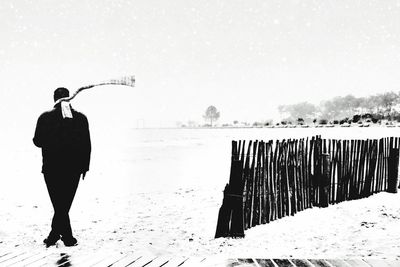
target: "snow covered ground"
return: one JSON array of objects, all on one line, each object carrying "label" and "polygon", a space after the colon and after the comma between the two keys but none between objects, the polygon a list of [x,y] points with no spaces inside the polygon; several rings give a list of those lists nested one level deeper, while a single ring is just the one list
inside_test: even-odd
[{"label": "snow covered ground", "polygon": [[[191,256],[221,255],[235,257],[304,257],[315,258],[366,257],[400,259],[400,194],[380,193],[365,199],[341,203],[323,209],[315,208],[248,230],[244,239],[214,239],[218,211],[222,201],[222,191],[229,178],[231,139],[263,140],[301,137],[319,134],[328,138],[374,138],[384,136],[398,136],[399,128],[368,128],[246,129],[178,129],[148,130],[100,129],[93,125],[92,130],[93,153],[91,169],[86,178],[80,185],[70,213],[73,229],[80,246],[66,249],[71,251],[83,248],[89,252],[104,249],[119,251],[141,251],[157,255],[169,254]],[[43,238],[48,234],[52,212],[51,205],[40,170],[41,152],[31,144],[32,135],[28,132],[17,135],[7,134],[1,154],[2,169],[0,193],[0,251],[17,248],[30,249],[41,247]],[[54,249],[64,248],[60,241],[59,247]]]}]

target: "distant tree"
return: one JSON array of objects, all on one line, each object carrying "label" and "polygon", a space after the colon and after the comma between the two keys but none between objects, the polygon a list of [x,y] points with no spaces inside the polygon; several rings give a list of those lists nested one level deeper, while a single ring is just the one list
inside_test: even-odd
[{"label": "distant tree", "polygon": [[286,114],[289,116],[288,120],[296,121],[298,118],[302,118],[305,120],[310,119],[314,116],[317,111],[317,110],[316,106],[310,103],[306,102],[302,102],[297,104],[289,105],[281,105],[277,108],[281,114]]},{"label": "distant tree", "polygon": [[368,97],[364,97],[360,98],[360,112],[361,114],[366,113],[373,113],[376,108],[376,107],[373,95]]},{"label": "distant tree", "polygon": [[361,105],[362,101],[362,99],[354,97],[353,95],[348,95],[344,97],[335,97],[331,100],[325,101],[322,105],[322,116],[331,120],[346,116],[351,117],[349,116],[353,116],[354,113],[360,112],[361,108],[362,109]]},{"label": "distant tree", "polygon": [[268,119],[268,120],[263,121],[263,126],[268,126],[273,125],[273,120],[272,119]]},{"label": "distant tree", "polygon": [[399,97],[396,93],[392,92],[388,92],[381,95],[380,96],[381,106],[382,106],[385,113],[384,115],[390,116],[392,112],[393,108],[399,101]]},{"label": "distant tree", "polygon": [[299,125],[303,125],[304,123],[304,119],[302,118],[298,118],[297,121],[298,126]]},{"label": "distant tree", "polygon": [[368,113],[364,113],[366,114],[361,115],[361,118],[365,119],[369,119],[373,117],[372,114]]},{"label": "distant tree", "polygon": [[328,124],[328,120],[326,119],[320,119],[319,122],[320,125],[324,125]]},{"label": "distant tree", "polygon": [[[315,106],[306,102],[288,105],[282,105],[278,107],[278,111],[282,114],[286,122],[291,121],[295,123],[298,118],[303,118],[305,122],[310,121],[315,117],[314,124],[318,123],[319,119],[323,118],[329,121],[338,120],[340,124],[345,122],[350,123],[357,123],[360,119],[359,117],[353,118],[357,114],[361,115],[361,119],[367,119],[363,114],[369,114],[370,120],[372,116],[379,122],[384,119],[392,120],[396,120],[399,118],[400,106],[400,92],[386,92],[386,93],[367,96],[365,97],[356,97],[352,95],[343,96],[339,96],[326,100]],[[353,119],[342,120],[346,117]]]},{"label": "distant tree", "polygon": [[359,115],[354,115],[352,121],[355,123],[359,122],[361,118],[361,116]]},{"label": "distant tree", "polygon": [[209,120],[210,122],[211,127],[213,126],[213,122],[219,119],[220,115],[220,113],[217,109],[216,107],[211,105],[206,110],[205,115],[204,113],[203,117],[205,120]]},{"label": "distant tree", "polygon": [[189,120],[187,123],[188,127],[191,127],[192,128],[197,126],[197,123],[195,121]]}]

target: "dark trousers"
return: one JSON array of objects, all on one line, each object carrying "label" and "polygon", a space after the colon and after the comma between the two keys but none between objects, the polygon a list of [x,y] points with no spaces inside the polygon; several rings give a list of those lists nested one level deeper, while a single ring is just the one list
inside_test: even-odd
[{"label": "dark trousers", "polygon": [[44,177],[49,194],[54,210],[54,215],[52,220],[50,236],[55,236],[72,237],[72,231],[70,223],[69,212],[79,183],[80,177],[80,173],[66,173],[62,172],[56,173],[44,173]]}]

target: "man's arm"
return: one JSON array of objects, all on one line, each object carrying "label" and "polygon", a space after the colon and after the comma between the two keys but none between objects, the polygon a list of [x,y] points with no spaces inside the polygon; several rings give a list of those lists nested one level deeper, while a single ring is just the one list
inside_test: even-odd
[{"label": "man's arm", "polygon": [[38,119],[36,126],[35,133],[34,132],[33,143],[38,147],[43,147],[44,134],[44,130],[43,113]]},{"label": "man's arm", "polygon": [[83,160],[82,164],[83,168],[82,172],[83,176],[82,178],[84,178],[86,174],[86,173],[89,169],[91,152],[91,143],[89,127],[88,121],[86,117],[87,116],[84,116],[83,123],[83,141],[82,139]]}]

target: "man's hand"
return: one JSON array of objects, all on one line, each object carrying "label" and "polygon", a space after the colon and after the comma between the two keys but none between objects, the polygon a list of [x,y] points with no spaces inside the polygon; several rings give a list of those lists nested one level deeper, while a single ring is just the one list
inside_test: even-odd
[{"label": "man's hand", "polygon": [[86,175],[86,172],[83,172],[82,175],[82,179],[83,181]]}]

